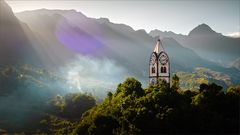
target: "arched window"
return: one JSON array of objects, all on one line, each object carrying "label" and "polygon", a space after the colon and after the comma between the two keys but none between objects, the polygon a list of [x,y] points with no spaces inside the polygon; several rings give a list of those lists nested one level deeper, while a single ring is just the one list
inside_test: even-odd
[{"label": "arched window", "polygon": [[164,73],[167,73],[166,67],[164,67]]},{"label": "arched window", "polygon": [[163,67],[161,67],[161,73],[165,72],[164,71]]},{"label": "arched window", "polygon": [[155,67],[152,67],[152,73],[155,73]]}]

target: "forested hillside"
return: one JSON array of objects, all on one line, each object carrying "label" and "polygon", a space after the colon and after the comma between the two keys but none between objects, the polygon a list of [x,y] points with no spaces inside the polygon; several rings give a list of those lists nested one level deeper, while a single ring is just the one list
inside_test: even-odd
[{"label": "forested hillside", "polygon": [[[124,82],[119,84],[116,91],[107,93],[107,97],[101,102],[97,102],[92,95],[75,93],[62,96],[58,95],[47,102],[45,106],[47,108],[41,117],[32,121],[31,126],[30,126],[22,131],[10,129],[1,129],[0,133],[19,133],[23,132],[27,134],[31,133],[46,134],[148,134],[152,133],[156,134],[167,134],[165,133],[176,134],[184,133],[193,134],[203,133],[210,134],[215,133],[230,134],[239,134],[239,112],[240,86],[228,87],[227,92],[223,92],[222,87],[213,83],[207,84],[203,83],[198,87],[200,89],[183,91],[179,86],[179,80],[182,80],[178,76],[174,75],[172,79],[172,83],[171,87],[166,82],[161,82],[153,86],[149,86],[146,88],[142,88],[141,83],[137,80],[133,78],[127,78]],[[34,123],[37,125],[32,125]]]},{"label": "forested hillside", "polygon": [[103,103],[93,108],[85,113],[84,114],[79,123],[73,131],[73,133],[82,134],[99,134],[103,133],[108,134],[142,134],[159,133],[164,134],[168,133],[173,134],[190,133],[188,134],[199,133],[221,133],[230,134],[239,132],[239,105],[240,87],[230,87],[226,93],[222,92],[222,87],[215,84],[201,84],[199,91],[180,91],[178,84],[178,77],[175,76],[173,80],[173,86],[169,87],[165,82],[160,83],[154,86],[151,86],[145,89],[141,89],[141,84],[133,78],[129,78],[121,84],[119,84],[117,89],[113,94],[108,92],[108,96]]}]

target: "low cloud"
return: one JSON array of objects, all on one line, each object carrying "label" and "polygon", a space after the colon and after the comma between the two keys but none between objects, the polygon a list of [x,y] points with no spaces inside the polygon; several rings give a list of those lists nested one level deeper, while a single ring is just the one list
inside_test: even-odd
[{"label": "low cloud", "polygon": [[231,37],[236,38],[240,38],[240,32],[234,32],[232,33],[227,34],[225,35]]},{"label": "low cloud", "polygon": [[114,91],[116,88],[117,84],[121,82],[127,78],[129,76],[126,69],[118,64],[114,60],[107,58],[94,58],[89,56],[85,56],[79,55],[71,62],[65,67],[61,68],[61,72],[66,75],[67,83],[68,83],[72,84],[73,88],[80,92],[87,92],[101,97],[106,95],[107,91]]}]

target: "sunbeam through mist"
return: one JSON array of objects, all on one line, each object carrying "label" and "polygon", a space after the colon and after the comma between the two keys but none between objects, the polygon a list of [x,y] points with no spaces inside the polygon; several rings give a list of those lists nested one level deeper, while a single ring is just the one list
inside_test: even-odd
[{"label": "sunbeam through mist", "polygon": [[[66,74],[66,80],[67,78],[69,84],[71,84],[81,92],[85,92],[92,93],[99,96],[105,96],[107,91],[111,91],[115,89],[117,83],[119,83],[123,80],[128,76],[128,74],[125,68],[119,65],[113,60],[107,58],[99,59],[88,56],[84,56],[80,55],[78,57],[71,62],[65,67],[63,67],[60,69],[63,74]],[[74,87],[70,87],[71,90]]]}]

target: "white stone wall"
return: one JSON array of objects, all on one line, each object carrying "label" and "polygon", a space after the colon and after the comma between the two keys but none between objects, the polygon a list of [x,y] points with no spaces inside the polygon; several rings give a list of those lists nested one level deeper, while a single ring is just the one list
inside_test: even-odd
[{"label": "white stone wall", "polygon": [[[153,52],[150,59],[149,66],[149,84],[152,85],[156,84],[159,79],[165,80],[168,83],[170,83],[170,66],[169,59],[168,55],[164,52],[163,51],[158,54],[157,54]],[[152,71],[154,70],[155,72]]]},{"label": "white stone wall", "polygon": [[[168,84],[170,81],[170,73],[169,75],[170,71],[170,66],[169,59],[168,55],[164,52],[160,52],[160,53],[158,57],[158,75],[160,79],[164,79]],[[165,62],[162,62],[161,64],[161,56],[164,56]]]}]

